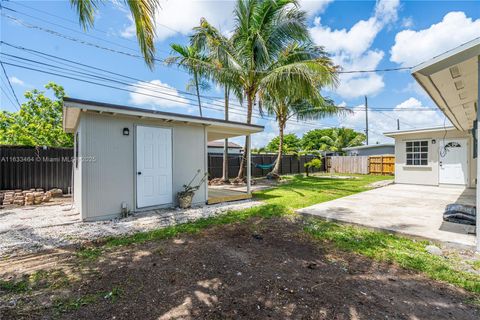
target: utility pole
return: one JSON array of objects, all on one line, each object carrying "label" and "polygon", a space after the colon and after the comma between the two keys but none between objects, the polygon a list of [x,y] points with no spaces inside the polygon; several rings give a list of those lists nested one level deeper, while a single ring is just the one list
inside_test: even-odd
[{"label": "utility pole", "polygon": [[366,145],[370,144],[369,143],[368,125],[368,103],[367,96],[365,96],[365,111],[366,127],[365,131],[366,135]]},{"label": "utility pole", "polygon": [[400,122],[398,118],[397,121],[397,131],[400,131]]}]

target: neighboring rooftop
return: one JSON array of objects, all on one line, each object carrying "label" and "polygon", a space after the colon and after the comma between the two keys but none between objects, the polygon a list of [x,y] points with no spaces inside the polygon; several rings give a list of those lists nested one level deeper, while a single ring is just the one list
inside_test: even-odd
[{"label": "neighboring rooftop", "polygon": [[351,147],[343,148],[343,150],[351,150],[366,149],[384,147],[393,147],[396,145],[393,143],[384,143],[380,144],[364,145]]}]

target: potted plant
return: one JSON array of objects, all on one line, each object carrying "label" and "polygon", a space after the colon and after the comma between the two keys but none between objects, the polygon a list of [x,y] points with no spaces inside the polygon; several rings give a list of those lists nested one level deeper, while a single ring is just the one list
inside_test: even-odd
[{"label": "potted plant", "polygon": [[183,190],[177,193],[177,197],[179,205],[179,207],[183,209],[190,208],[191,206],[193,197],[195,193],[205,181],[206,178],[208,173],[206,171],[202,178],[199,182],[198,185],[192,186],[192,184],[197,177],[201,171],[199,168],[196,173],[188,185],[183,185]]}]

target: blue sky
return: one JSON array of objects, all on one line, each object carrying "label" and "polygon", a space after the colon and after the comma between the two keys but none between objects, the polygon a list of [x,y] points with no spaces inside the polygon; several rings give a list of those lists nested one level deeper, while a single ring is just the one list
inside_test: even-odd
[{"label": "blue sky", "polygon": [[[108,3],[98,8],[94,30],[83,31],[68,1],[2,1],[1,38],[4,42],[119,73],[153,83],[149,87],[169,94],[162,96],[178,102],[98,86],[8,65],[14,64],[36,68],[40,67],[24,60],[3,55],[1,57],[14,89],[21,103],[25,89],[42,88],[49,80],[63,85],[68,95],[72,97],[191,114],[199,113],[190,96],[183,94],[190,75],[178,69],[158,64],[152,72],[141,59],[94,47],[84,42],[135,55],[139,54],[130,17],[127,10],[119,3]],[[410,67],[472,39],[480,36],[480,3],[476,1],[334,1],[314,1],[302,0],[299,5],[307,12],[311,36],[318,45],[323,45],[343,70],[365,70],[404,67]],[[290,121],[286,131],[301,135],[310,129],[337,126],[345,126],[361,130],[365,130],[365,112],[360,109],[366,94],[369,100],[370,143],[388,142],[381,132],[396,130],[396,120],[400,119],[401,129],[440,125],[445,121],[443,115],[430,109],[435,105],[415,83],[408,71],[361,73],[341,76],[339,86],[334,90],[326,90],[324,94],[330,96],[339,104],[353,107],[357,111],[350,115],[305,122]],[[203,16],[226,33],[233,27],[232,10],[234,2],[222,1],[162,0],[162,7],[157,17],[157,56],[164,59],[170,52],[170,43],[187,43],[190,31]],[[256,117],[255,122],[265,126],[265,132],[257,135],[252,139],[255,147],[263,146],[278,133],[274,120]],[[15,101],[2,73],[0,109],[16,111]],[[57,64],[38,55],[2,45],[2,53],[52,64]],[[206,100],[205,116],[223,118],[222,101]],[[131,91],[142,90],[131,78],[127,83],[114,85]],[[231,120],[245,121],[244,111],[237,109],[230,113]],[[222,89],[213,86],[211,90],[202,94],[210,96],[222,96]],[[45,29],[60,33],[55,35]],[[64,37],[77,39],[72,41]]]}]

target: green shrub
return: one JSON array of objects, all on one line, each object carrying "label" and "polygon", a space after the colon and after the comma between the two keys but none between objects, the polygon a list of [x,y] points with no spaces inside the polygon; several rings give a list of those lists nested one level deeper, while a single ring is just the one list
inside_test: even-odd
[{"label": "green shrub", "polygon": [[322,165],[322,162],[320,158],[315,158],[311,160],[310,161],[305,163],[304,166],[306,170],[306,174],[308,177],[310,169],[313,168],[317,169],[321,169]]}]

